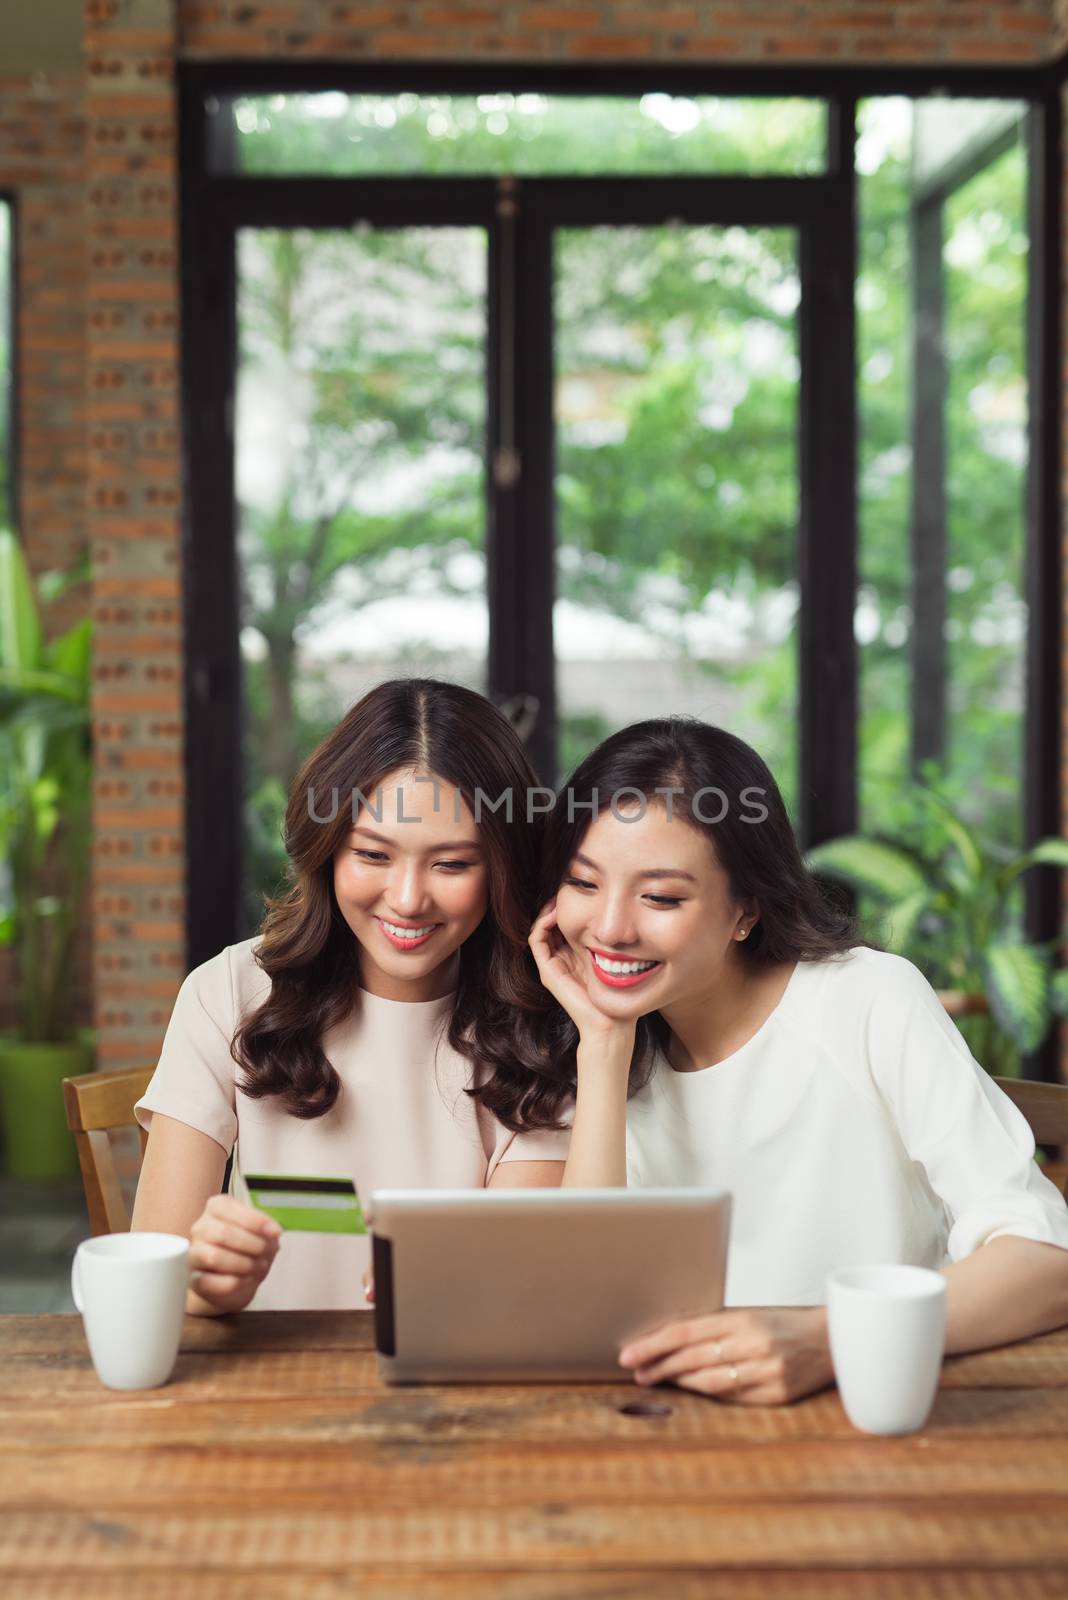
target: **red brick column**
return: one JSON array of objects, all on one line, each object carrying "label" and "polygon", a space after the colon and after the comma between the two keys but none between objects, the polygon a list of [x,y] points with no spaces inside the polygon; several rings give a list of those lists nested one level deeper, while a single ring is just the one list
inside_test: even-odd
[{"label": "red brick column", "polygon": [[179,506],[177,218],[174,91],[175,25],[173,0],[87,0],[87,253],[88,532],[94,571],[94,712],[96,760],[94,831],[95,992],[100,1066],[153,1061],[184,965],[184,861]]}]

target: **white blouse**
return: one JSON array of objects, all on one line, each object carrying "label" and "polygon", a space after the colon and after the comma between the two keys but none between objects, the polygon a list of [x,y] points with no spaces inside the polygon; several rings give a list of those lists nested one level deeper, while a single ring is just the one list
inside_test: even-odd
[{"label": "white blouse", "polygon": [[1008,1233],[1068,1248],[1068,1205],[1034,1160],[1035,1144],[1026,1119],[976,1062],[923,975],[902,957],[858,947],[843,958],[797,965],[781,1000],[754,1036],[728,1058],[703,1069],[678,1073],[660,1056],[650,1082],[629,1102],[627,1122],[628,1184],[645,1187],[710,1186],[732,1192],[733,1207],[725,1300],[728,1305],[822,1304],[827,1272],[844,1265],[883,1262],[939,1267],[966,1256],[993,1237]]}]

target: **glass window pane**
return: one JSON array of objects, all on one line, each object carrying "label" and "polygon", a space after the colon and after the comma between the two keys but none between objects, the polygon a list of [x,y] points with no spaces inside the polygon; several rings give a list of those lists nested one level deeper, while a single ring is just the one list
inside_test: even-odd
[{"label": "glass window pane", "polygon": [[891,827],[897,799],[908,779],[910,760],[910,698],[909,645],[911,622],[910,496],[911,492],[911,327],[909,210],[913,103],[898,98],[864,102],[858,109],[858,260],[856,294],[859,435],[858,574],[860,582],[855,622],[860,668],[859,783],[860,822],[867,831]]},{"label": "glass window pane", "polygon": [[699,715],[751,741],[768,760],[791,806],[796,798],[796,577],[798,361],[796,235],[790,230],[671,226],[567,230],[556,241],[557,595],[554,620],[561,727],[560,767],[565,772],[601,738],[630,721],[671,711]]},{"label": "glass window pane", "polygon": [[[911,658],[923,652],[922,626],[916,625],[912,543],[914,422],[929,475],[927,440],[940,429],[944,447],[937,475],[914,490],[926,535],[943,543],[940,568],[945,599],[934,610],[944,652],[944,681],[918,685],[926,699],[945,699],[945,735],[925,774],[995,845],[1014,846],[1022,840],[1024,687],[1027,631],[1024,571],[1027,444],[1026,307],[1026,156],[1020,137],[1024,107],[1019,102],[927,101],[917,104],[898,98],[867,101],[861,106],[858,147],[860,247],[857,293],[861,422],[860,587],[856,622],[861,658],[861,816],[866,830],[897,829],[902,820],[902,791],[912,771]],[[941,357],[945,383],[932,387],[929,370],[913,371],[913,280],[922,283],[923,336]]]},{"label": "glass window pane", "polygon": [[794,98],[758,99],[651,94],[630,98],[498,93],[474,96],[401,94],[381,95],[328,92],[241,98],[211,102],[211,114],[225,126],[215,144],[228,155],[229,169],[247,173],[546,175],[685,173],[809,174],[826,170],[826,108],[824,102]]},{"label": "glass window pane", "polygon": [[486,236],[480,229],[358,229],[351,232],[241,229],[238,243],[240,360],[237,396],[236,453],[243,665],[245,681],[246,869],[248,930],[259,924],[263,894],[274,891],[284,865],[280,828],[286,790],[302,758],[369,686],[390,676],[430,673],[484,690],[488,631],[485,595],[484,505]]},{"label": "glass window pane", "polygon": [[984,794],[984,824],[996,838],[1012,845],[1023,845],[1023,777],[1027,615],[1025,576],[1025,513],[1028,403],[1026,353],[1027,240],[1025,150],[1018,143],[962,187],[947,201],[945,239],[947,377],[947,596],[945,630],[949,700],[947,775],[960,798]]},{"label": "glass window pane", "polygon": [[[972,830],[985,863],[1007,859],[1023,844],[1027,617],[1024,564],[1028,402],[1026,352],[1027,248],[1024,105],[1010,102],[922,102],[888,99],[866,102],[859,117],[860,265],[857,287],[861,424],[860,585],[856,621],[861,660],[860,788],[862,829],[900,840],[924,859],[927,882],[949,886],[910,927],[903,948],[936,987],[980,991],[990,903],[967,886],[946,805]],[[972,1016],[958,1024],[978,1058],[991,1072],[1016,1072],[1018,1053],[989,1017]],[[1010,935],[1022,927],[1023,896],[1018,886],[997,933]],[[878,939],[892,932],[882,904],[861,905]]]}]

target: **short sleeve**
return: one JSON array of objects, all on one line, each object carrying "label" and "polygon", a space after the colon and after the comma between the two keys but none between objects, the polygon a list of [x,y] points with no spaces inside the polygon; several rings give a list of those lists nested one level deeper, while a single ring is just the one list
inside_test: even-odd
[{"label": "short sleeve", "polygon": [[523,1161],[567,1161],[570,1136],[570,1128],[562,1130],[538,1130],[513,1134],[498,1158],[498,1162]]},{"label": "short sleeve", "polygon": [[236,1008],[227,949],[186,976],[175,1002],[156,1069],[146,1091],[133,1110],[139,1124],[147,1130],[155,1111],[174,1118],[210,1136],[229,1154],[233,1148],[237,1133],[235,1065],[229,1049],[236,1025]]},{"label": "short sleeve", "polygon": [[495,1122],[496,1136],[493,1149],[489,1157],[484,1181],[488,1185],[498,1164],[516,1161],[566,1161],[570,1139],[570,1125],[573,1114],[573,1101],[560,1110],[559,1119],[567,1125],[560,1130],[542,1129],[516,1133]]},{"label": "short sleeve", "polygon": [[951,1260],[960,1260],[997,1235],[1015,1235],[1068,1248],[1068,1204],[1035,1163],[1035,1141],[1025,1117],[978,1064],[922,973],[902,958],[884,956],[880,964],[881,986],[868,1014],[868,1057],[877,1087],[893,1118],[908,1155],[922,1166],[932,1189],[947,1210],[950,1226],[947,1248]]}]

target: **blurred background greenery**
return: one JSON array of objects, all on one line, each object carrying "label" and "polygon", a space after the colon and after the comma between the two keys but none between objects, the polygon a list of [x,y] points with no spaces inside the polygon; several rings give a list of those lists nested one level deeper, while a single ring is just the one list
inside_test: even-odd
[{"label": "blurred background greenery", "polygon": [[[558,778],[607,732],[644,714],[685,709],[731,727],[763,752],[793,807],[797,764],[798,242],[794,229],[678,226],[564,229],[554,253],[557,595],[554,616],[561,725]],[[248,932],[284,871],[279,819],[297,763],[365,687],[392,672],[429,671],[485,687],[486,244],[479,228],[242,231],[239,242],[240,366],[236,439],[245,678]],[[923,772],[928,786],[1001,866],[1022,847],[1022,745],[1026,611],[1023,568],[1026,455],[1027,164],[1021,135],[955,190],[945,211],[947,734],[944,760]],[[522,96],[328,95],[243,100],[232,104],[238,168],[263,173],[813,172],[823,167],[824,111],[817,102],[702,101],[652,95],[635,102]],[[930,106],[923,126],[913,102],[898,98],[862,102],[857,126],[859,483],[860,823],[864,833],[908,842],[938,826],[910,785],[910,748],[912,302],[910,212],[919,168],[935,159]],[[911,925],[909,946],[934,981],[951,986],[976,968],[926,909]],[[1006,938],[1021,936],[1018,882],[999,913]],[[867,898],[872,933],[883,929],[885,907]]]}]

